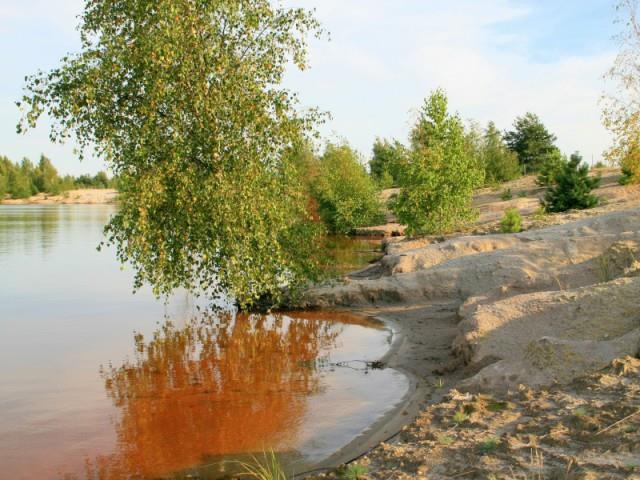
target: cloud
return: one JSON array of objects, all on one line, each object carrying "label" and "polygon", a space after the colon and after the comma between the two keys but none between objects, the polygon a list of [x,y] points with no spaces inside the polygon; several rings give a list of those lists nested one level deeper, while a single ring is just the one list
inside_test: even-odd
[{"label": "cloud", "polygon": [[[317,4],[317,15],[333,35],[330,43],[314,43],[311,52],[312,70],[301,75],[292,75],[291,84],[308,104],[314,104],[333,113],[334,119],[324,130],[325,134],[335,131],[352,141],[361,151],[368,153],[376,135],[406,138],[412,114],[430,90],[440,86],[447,90],[451,104],[464,118],[473,118],[484,123],[492,119],[502,128],[509,128],[515,117],[529,111],[536,112],[558,137],[560,147],[568,153],[579,148],[589,160],[592,154],[597,160],[609,142],[609,135],[601,125],[598,102],[603,86],[602,75],[614,59],[614,51],[575,52],[559,51],[553,39],[547,44],[536,34],[532,18],[541,3],[503,0],[441,2],[409,0],[403,2],[384,0],[378,2],[326,0]],[[554,50],[554,55],[545,57],[533,53],[545,49]],[[599,44],[606,43],[594,36]]]}]

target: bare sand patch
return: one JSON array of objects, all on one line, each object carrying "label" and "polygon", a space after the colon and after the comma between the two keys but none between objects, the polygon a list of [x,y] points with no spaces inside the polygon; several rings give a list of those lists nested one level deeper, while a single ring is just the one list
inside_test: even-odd
[{"label": "bare sand patch", "polygon": [[[424,392],[421,412],[399,433],[358,460],[368,466],[370,478],[476,478],[481,479],[560,478],[567,479],[640,478],[640,364],[636,358],[640,348],[640,186],[619,187],[617,170],[604,168],[602,187],[596,192],[606,200],[603,205],[590,210],[540,216],[536,211],[542,191],[530,176],[509,184],[514,198],[502,201],[501,189],[478,191],[474,200],[481,212],[479,221],[465,232],[412,239],[388,239],[384,258],[370,267],[309,291],[303,301],[306,307],[344,307],[397,323],[405,340],[387,365],[409,371],[420,380]],[[517,234],[497,234],[497,222],[509,205],[523,210],[525,231]]]},{"label": "bare sand patch", "polygon": [[76,189],[70,190],[59,195],[50,195],[41,193],[25,199],[7,199],[0,201],[0,204],[7,205],[26,205],[31,204],[44,205],[67,204],[112,204],[116,202],[118,192],[114,189]]}]

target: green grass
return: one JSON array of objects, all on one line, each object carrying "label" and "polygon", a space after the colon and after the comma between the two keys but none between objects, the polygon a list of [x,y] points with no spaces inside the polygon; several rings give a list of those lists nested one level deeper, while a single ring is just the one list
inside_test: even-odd
[{"label": "green grass", "polygon": [[513,194],[510,188],[508,188],[501,193],[501,200],[505,201],[510,200],[513,198]]},{"label": "green grass", "polygon": [[452,419],[455,424],[461,424],[465,422],[469,419],[469,414],[461,410],[459,411],[458,411],[454,414]]},{"label": "green grass", "polygon": [[573,415],[580,418],[586,416],[588,413],[587,409],[583,407],[579,407],[573,410]]},{"label": "green grass", "polygon": [[263,453],[262,458],[252,457],[252,462],[233,462],[241,467],[242,470],[240,474],[241,476],[248,477],[258,480],[287,480],[288,478],[283,467],[274,451],[272,450]]},{"label": "green grass", "polygon": [[501,442],[499,438],[492,436],[485,440],[480,443],[478,447],[481,454],[487,454],[491,453],[497,449]]},{"label": "green grass", "polygon": [[547,216],[548,214],[545,207],[541,205],[536,211],[533,216],[534,221],[540,221],[544,220]]},{"label": "green grass", "polygon": [[503,401],[491,401],[487,406],[487,410],[491,411],[492,412],[500,412],[505,410],[508,409],[508,403]]},{"label": "green grass", "polygon": [[437,436],[437,440],[439,444],[443,445],[448,446],[454,443],[455,439],[453,437],[443,434],[441,434]]},{"label": "green grass", "polygon": [[345,466],[338,470],[338,477],[342,480],[357,480],[368,474],[368,470],[366,466],[355,463],[353,463]]},{"label": "green grass", "polygon": [[612,280],[613,276],[610,259],[608,255],[604,254],[597,259],[598,265],[598,276],[601,283],[606,283]]}]

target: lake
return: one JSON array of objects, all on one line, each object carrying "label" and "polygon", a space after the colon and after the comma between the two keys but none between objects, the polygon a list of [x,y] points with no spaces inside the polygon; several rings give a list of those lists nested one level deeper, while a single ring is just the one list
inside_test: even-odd
[{"label": "lake", "polygon": [[[378,322],[342,313],[306,312],[262,316],[200,313],[192,296],[180,291],[167,302],[155,299],[147,288],[132,295],[132,271],[117,264],[113,250],[95,251],[102,237],[102,228],[114,210],[113,206],[80,205],[76,206],[0,206],[0,479],[94,479],[219,478],[235,468],[234,460],[274,449],[290,471],[302,472],[348,444],[402,400],[410,385],[405,376],[391,369],[370,369],[365,362],[378,359],[390,348],[391,332]],[[350,243],[343,240],[332,243],[333,253],[351,251],[336,256],[340,264],[355,267],[376,255],[373,243]]]}]

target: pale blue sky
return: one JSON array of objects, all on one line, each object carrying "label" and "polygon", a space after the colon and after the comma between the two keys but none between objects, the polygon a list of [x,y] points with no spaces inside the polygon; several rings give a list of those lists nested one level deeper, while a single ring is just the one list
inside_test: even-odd
[{"label": "pale blue sky", "polygon": [[[317,106],[334,116],[321,130],[328,139],[345,138],[368,158],[375,136],[392,137],[405,141],[416,110],[430,90],[440,86],[448,90],[451,106],[465,118],[471,118],[483,123],[493,119],[501,129],[509,128],[515,116],[531,111],[536,112],[558,137],[558,145],[568,153],[579,149],[587,159],[598,159],[609,142],[609,136],[601,125],[598,101],[605,86],[602,77],[613,61],[616,47],[611,38],[615,32],[613,0],[379,0],[287,0],[287,4],[316,8],[318,17],[331,33],[331,41],[313,42],[311,48],[311,69],[303,73],[291,73],[286,84],[298,92],[305,104]],[[82,10],[82,0],[0,0],[0,63],[3,73],[0,82],[0,152],[15,160],[26,156],[36,159],[42,153],[48,155],[61,172],[77,174],[96,171],[105,167],[98,158],[78,162],[70,145],[54,145],[49,142],[46,124],[20,137],[14,132],[19,113],[13,102],[20,97],[25,75],[54,66],[65,53],[75,51],[78,46],[75,16]]]}]

